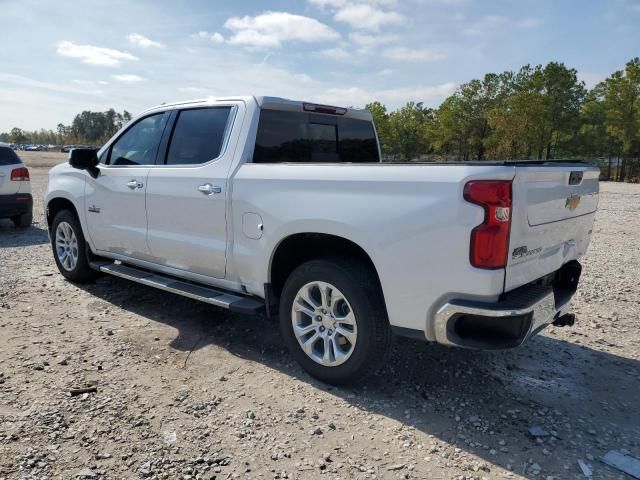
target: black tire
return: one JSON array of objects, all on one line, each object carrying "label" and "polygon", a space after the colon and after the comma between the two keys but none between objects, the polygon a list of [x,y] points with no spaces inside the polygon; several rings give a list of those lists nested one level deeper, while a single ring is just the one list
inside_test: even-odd
[{"label": "black tire", "polygon": [[11,219],[14,224],[17,228],[27,228],[31,226],[33,218],[32,213],[33,212],[29,212],[21,215],[12,217]]},{"label": "black tire", "polygon": [[[89,283],[94,281],[99,274],[89,266],[87,251],[88,247],[85,240],[80,224],[75,212],[67,210],[63,210],[57,213],[52,223],[51,232],[51,242],[54,259],[61,274],[67,279],[76,283]],[[56,234],[58,226],[62,222],[66,222],[71,228],[77,240],[77,260],[74,268],[69,270],[63,266],[56,251]]]},{"label": "black tire", "polygon": [[[378,370],[383,364],[392,342],[392,334],[380,288],[374,272],[367,265],[342,257],[312,260],[301,265],[292,272],[285,283],[280,300],[280,327],[285,344],[295,359],[309,374],[326,383],[336,385],[344,385],[357,383]],[[300,289],[310,282],[326,282],[338,289],[348,301],[355,316],[357,327],[357,338],[350,357],[343,363],[335,366],[324,366],[310,358],[303,350],[295,335],[292,323],[292,313],[293,303]]]}]

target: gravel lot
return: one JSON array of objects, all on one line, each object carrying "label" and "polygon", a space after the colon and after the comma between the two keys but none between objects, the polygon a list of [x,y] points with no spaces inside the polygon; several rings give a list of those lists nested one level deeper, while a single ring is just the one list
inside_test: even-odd
[{"label": "gravel lot", "polygon": [[[8,220],[0,223],[0,479],[37,478],[157,478],[166,479],[291,478],[359,478],[479,479],[490,478],[564,479],[585,478],[577,463],[582,460],[593,468],[593,478],[631,479],[598,461],[609,449],[626,450],[640,457],[640,249],[640,185],[602,184],[600,209],[574,310],[579,320],[574,328],[550,328],[518,350],[496,353],[466,351],[399,339],[387,369],[363,386],[351,389],[328,387],[306,376],[285,351],[275,325],[259,317],[245,317],[115,278],[103,277],[90,286],[77,286],[62,280],[53,261],[41,211],[47,179],[47,168],[31,168],[35,202],[33,228],[18,232]],[[70,388],[96,386],[97,392],[70,396]],[[527,430],[540,425],[550,435],[533,439]]]}]

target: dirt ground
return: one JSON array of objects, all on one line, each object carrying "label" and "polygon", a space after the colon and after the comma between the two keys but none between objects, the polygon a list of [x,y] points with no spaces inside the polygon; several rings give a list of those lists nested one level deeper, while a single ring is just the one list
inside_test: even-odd
[{"label": "dirt ground", "polygon": [[68,159],[68,153],[58,152],[48,152],[26,151],[19,151],[18,153],[24,163],[30,168],[49,168],[64,162]]},{"label": "dirt ground", "polygon": [[[585,479],[577,461],[589,464],[596,479],[631,479],[598,461],[611,448],[640,456],[640,249],[640,185],[603,184],[593,243],[584,262],[583,280],[573,306],[579,322],[572,328],[550,328],[521,348],[506,352],[473,352],[398,338],[387,368],[359,388],[334,388],[317,382],[304,373],[284,350],[276,325],[260,317],[246,317],[115,278],[102,277],[94,285],[78,286],[62,280],[53,262],[42,213],[42,199],[47,183],[46,168],[31,168],[34,197],[34,226],[26,231],[15,230],[9,221],[0,222],[0,479],[144,478],[171,479],[316,479],[414,478],[421,479]],[[97,392],[70,396],[70,388],[96,386]],[[535,438],[528,433],[531,426],[541,426],[549,435]]]}]

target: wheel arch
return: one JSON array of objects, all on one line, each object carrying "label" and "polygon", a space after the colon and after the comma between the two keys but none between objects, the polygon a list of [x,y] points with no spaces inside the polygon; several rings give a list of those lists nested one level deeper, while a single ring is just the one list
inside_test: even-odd
[{"label": "wheel arch", "polygon": [[77,216],[79,221],[82,227],[82,222],[78,210],[72,201],[67,198],[63,197],[55,197],[48,201],[45,211],[46,219],[49,231],[50,230],[54,219],[58,212],[66,209],[71,211]]},{"label": "wheel arch", "polygon": [[331,234],[311,232],[304,232],[289,235],[281,240],[272,253],[269,264],[268,276],[271,293],[275,298],[279,298],[286,280],[293,270],[307,261],[320,258],[335,257],[346,257],[360,261],[369,268],[382,297],[384,304],[384,293],[379,274],[374,262],[366,251],[355,242],[344,237]]}]

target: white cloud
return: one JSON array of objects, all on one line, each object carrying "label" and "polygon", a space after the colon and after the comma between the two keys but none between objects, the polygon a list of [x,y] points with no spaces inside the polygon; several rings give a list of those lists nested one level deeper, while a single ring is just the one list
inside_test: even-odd
[{"label": "white cloud", "polygon": [[178,91],[182,93],[192,94],[201,96],[205,94],[211,94],[211,90],[206,88],[200,87],[180,87],[179,86]]},{"label": "white cloud", "polygon": [[[84,90],[71,87],[67,85],[47,82],[15,74],[1,73],[0,71],[0,83],[11,84],[21,87],[27,87],[30,89],[40,89],[54,92],[65,93],[78,94],[99,95],[104,92],[100,90]],[[73,81],[74,84],[86,86],[93,85],[93,82],[77,81]]]},{"label": "white cloud", "polygon": [[409,101],[423,102],[428,105],[436,105],[450,95],[455,91],[456,85],[450,81],[439,85],[431,86],[424,86],[404,87],[393,89],[369,90],[360,87],[338,88],[332,88],[325,91],[320,95],[315,97],[311,97],[310,100],[339,105],[352,106],[357,106],[361,107],[373,101],[380,101],[392,109],[397,108],[405,104]]},{"label": "white cloud", "polygon": [[377,31],[383,26],[392,25],[398,25],[403,24],[406,20],[404,16],[396,12],[390,11],[384,11],[364,3],[346,4],[337,11],[334,16],[334,20],[346,23],[356,29],[365,29]]},{"label": "white cloud", "polygon": [[447,56],[442,50],[431,48],[414,49],[405,47],[386,48],[381,54],[385,57],[394,60],[412,62],[427,62],[441,60],[445,59]]},{"label": "white cloud", "polygon": [[57,53],[62,56],[79,59],[85,64],[105,66],[118,66],[123,60],[134,61],[139,59],[130,53],[109,48],[99,47],[91,45],[81,45],[68,41],[61,41],[57,47]]},{"label": "white cloud", "polygon": [[140,82],[144,80],[143,78],[137,75],[131,74],[118,74],[116,75],[112,75],[112,78],[117,81],[127,83],[136,83]]},{"label": "white cloud", "polygon": [[366,34],[358,32],[353,32],[349,34],[349,38],[356,44],[362,47],[372,47],[397,42],[402,38],[398,35],[392,34],[380,34],[376,35]]},{"label": "white cloud", "polygon": [[313,82],[313,80],[309,75],[302,73],[298,73],[300,74],[291,74],[294,79],[300,82],[305,83],[309,83]]},{"label": "white cloud", "polygon": [[158,42],[154,41],[143,35],[136,33],[132,33],[127,36],[127,40],[132,44],[139,47],[146,48],[164,48],[165,46]]},{"label": "white cloud", "polygon": [[90,80],[76,79],[75,79],[71,81],[76,84],[81,85],[90,86],[98,84],[99,85],[107,85],[110,83],[109,82],[102,80],[94,81]]},{"label": "white cloud", "polygon": [[309,17],[282,12],[272,12],[268,11],[258,16],[231,17],[223,25],[233,33],[228,43],[255,48],[279,47],[283,42],[292,41],[297,41],[309,43],[335,40],[340,37],[336,31],[315,19]]},{"label": "white cloud", "polygon": [[386,76],[393,74],[394,72],[394,70],[389,68],[385,68],[385,69],[379,71],[377,75]]},{"label": "white cloud", "polygon": [[224,42],[224,36],[218,32],[213,32],[213,33],[205,31],[200,31],[191,35],[191,38],[199,40],[204,40],[209,41],[215,44],[220,44]]},{"label": "white cloud", "polygon": [[351,54],[343,48],[339,47],[335,47],[337,48],[326,49],[319,51],[318,54],[324,57],[336,60],[347,60],[353,57]]}]

